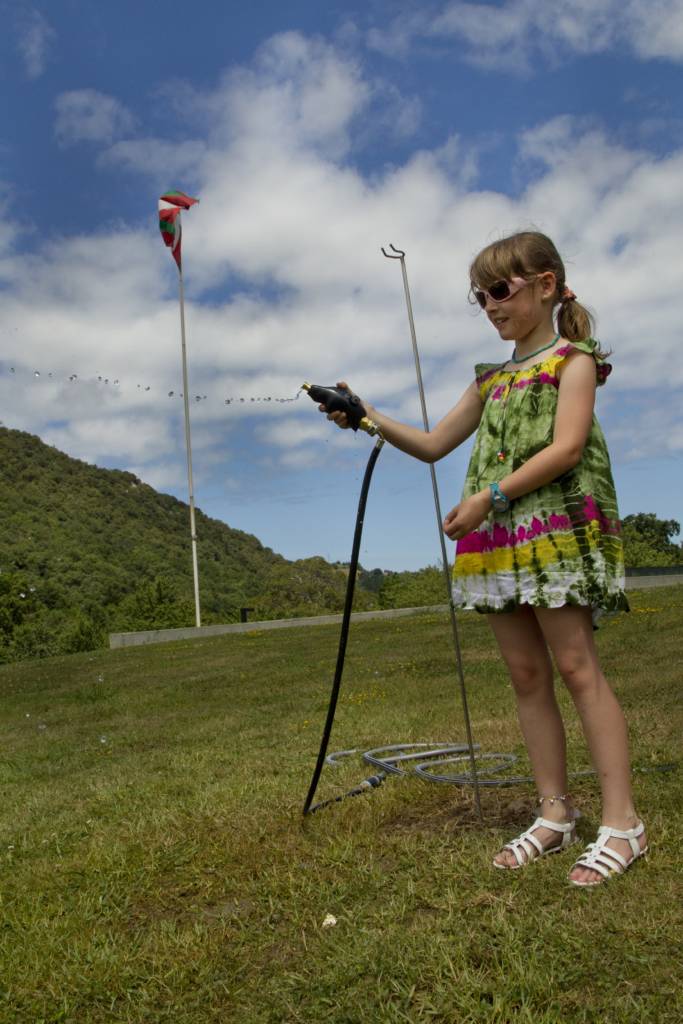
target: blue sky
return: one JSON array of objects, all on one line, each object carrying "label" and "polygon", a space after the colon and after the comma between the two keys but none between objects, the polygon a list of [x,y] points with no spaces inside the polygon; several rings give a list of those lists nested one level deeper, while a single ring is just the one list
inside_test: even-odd
[{"label": "blue sky", "polygon": [[[132,471],[154,486],[186,500],[176,269],[157,232],[157,198],[167,188],[182,188],[202,201],[182,218],[196,501],[205,512],[256,536],[287,557],[349,558],[358,490],[371,445],[368,437],[333,430],[306,397],[290,403],[303,379],[328,384],[342,377],[391,416],[421,422],[399,268],[382,258],[379,247],[392,241],[406,250],[430,418],[434,421],[454,404],[471,379],[474,362],[503,359],[500,340],[466,302],[470,258],[492,238],[533,224],[552,235],[566,259],[570,285],[598,317],[598,336],[613,352],[614,373],[599,394],[598,414],[610,444],[622,515],[642,511],[683,520],[680,328],[680,240],[683,236],[683,0],[584,0],[565,6],[518,0],[500,3],[235,3],[152,4],[0,1],[5,29],[0,45],[0,416],[4,425],[32,432],[77,458]],[[376,469],[361,558],[368,567],[417,569],[440,558],[428,469],[386,446]],[[458,501],[469,450],[468,444],[437,466],[444,511]]]}]

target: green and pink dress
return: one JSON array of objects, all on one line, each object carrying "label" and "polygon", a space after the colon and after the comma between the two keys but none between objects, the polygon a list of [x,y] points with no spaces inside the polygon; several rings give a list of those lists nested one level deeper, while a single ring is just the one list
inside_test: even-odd
[{"label": "green and pink dress", "polygon": [[[624,565],[620,523],[607,446],[595,415],[580,463],[550,483],[513,501],[506,512],[492,511],[480,527],[458,541],[453,576],[454,605],[483,612],[508,612],[523,604],[552,608],[571,604],[591,607],[595,622],[602,613],[629,609],[624,590]],[[602,385],[613,368],[597,354],[597,341],[590,339],[563,344],[541,362],[523,369],[503,370],[500,364],[480,364],[475,367],[477,383],[484,407],[463,489],[463,499],[504,478],[552,442],[559,387],[558,368],[575,348],[594,357],[598,385]]]}]

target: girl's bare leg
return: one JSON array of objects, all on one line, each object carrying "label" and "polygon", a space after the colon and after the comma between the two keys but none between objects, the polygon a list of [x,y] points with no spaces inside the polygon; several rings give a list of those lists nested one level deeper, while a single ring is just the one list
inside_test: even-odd
[{"label": "girl's bare leg", "polygon": [[[635,827],[639,821],[633,805],[626,721],[620,706],[599,665],[594,640],[590,610],[584,607],[565,606],[557,609],[534,608],[535,617],[551,650],[560,673],[571,694],[578,712],[594,766],[598,774],[603,802],[602,824],[621,830]],[[578,881],[602,881],[602,876],[590,869],[575,868],[570,877]],[[627,840],[612,839],[607,843],[629,862],[632,854]],[[647,842],[644,833],[639,840],[642,849]]]},{"label": "girl's bare leg", "polygon": [[[558,796],[567,793],[566,748],[564,728],[555,696],[553,682],[553,669],[547,644],[533,611],[527,604],[512,612],[493,614],[487,616],[509,671],[515,692],[520,726],[525,740],[539,795],[546,796]],[[570,820],[571,808],[568,802],[546,802],[540,806],[539,815],[549,820],[563,822]],[[534,834],[544,847],[557,844],[560,833],[540,827]],[[501,865],[516,866],[517,862],[511,851],[502,850],[494,859]]]}]

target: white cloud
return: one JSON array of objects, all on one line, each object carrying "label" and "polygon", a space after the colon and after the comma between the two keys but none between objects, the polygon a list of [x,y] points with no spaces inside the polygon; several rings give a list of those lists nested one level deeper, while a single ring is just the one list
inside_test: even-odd
[{"label": "white cloud", "polygon": [[289,448],[305,445],[311,441],[322,443],[329,435],[326,422],[321,422],[320,416],[317,420],[311,418],[309,422],[303,422],[299,419],[287,419],[282,421],[275,426],[270,426],[261,430],[261,436],[275,446]]},{"label": "white cloud", "polygon": [[[203,141],[195,140],[187,140],[175,142],[157,138],[148,138],[137,140],[123,140],[115,143],[99,157],[99,164],[104,167],[116,167],[131,171],[142,171],[155,177],[157,181],[167,183],[172,176],[184,177],[193,175],[205,155],[207,147]],[[160,190],[164,189],[165,185],[161,183]]]},{"label": "white cloud", "polygon": [[66,451],[78,449],[80,456],[88,461],[114,457],[119,459],[147,461],[152,458],[157,459],[174,451],[175,443],[165,421],[152,413],[134,415],[112,416],[108,410],[105,414],[89,416],[74,420],[65,426],[47,427],[42,436],[44,441]]},{"label": "white cloud", "polygon": [[[208,395],[193,407],[198,466],[225,442],[226,430],[251,425],[257,413],[262,428],[255,438],[277,466],[283,459],[308,464],[326,425],[306,396],[296,405],[262,402],[225,405],[226,397],[291,397],[304,379],[329,384],[343,374],[359,394],[392,414],[419,419],[400,270],[378,251],[390,242],[405,247],[431,420],[448,410],[470,381],[474,362],[503,357],[499,341],[467,305],[467,268],[474,253],[494,236],[534,223],[553,236],[567,259],[569,280],[581,299],[598,310],[603,343],[615,350],[615,371],[604,392],[627,400],[632,388],[654,409],[683,384],[683,364],[679,359],[679,241],[683,231],[683,151],[660,158],[616,144],[599,125],[559,117],[520,136],[518,161],[531,183],[518,198],[476,188],[476,163],[460,179],[452,173],[463,144],[457,138],[370,178],[348,163],[355,122],[367,117],[370,87],[356,64],[329,46],[290,33],[263,47],[253,67],[228,75],[213,92],[195,100],[213,112],[213,127],[197,145],[188,173],[199,185],[200,205],[182,215],[191,395]],[[0,373],[0,397],[5,421],[59,441],[70,453],[91,458],[114,456],[167,480],[170,446],[183,453],[176,268],[158,238],[153,209],[145,232],[116,224],[100,234],[65,239],[31,256],[14,252],[9,238],[1,269],[10,283],[0,308],[5,357],[15,360],[15,380]],[[625,425],[641,445],[660,443],[653,418]],[[152,178],[160,173],[152,140],[141,140],[137,153]],[[132,149],[113,147],[106,159],[130,165]],[[97,381],[97,375],[121,380],[116,390]],[[63,383],[75,371],[79,385]]]},{"label": "white cloud", "polygon": [[629,24],[629,33],[636,53],[643,57],[661,57],[676,60],[683,60],[683,0],[632,0],[627,9]]},{"label": "white cloud", "polygon": [[18,19],[17,27],[18,31],[18,46],[28,78],[35,79],[42,75],[46,66],[50,46],[56,37],[56,33],[42,13],[32,7],[21,13]]},{"label": "white cloud", "polygon": [[508,0],[500,6],[457,0],[432,10],[398,15],[387,29],[372,29],[367,36],[368,45],[388,55],[403,56],[416,44],[451,42],[465,44],[464,56],[472,62],[484,67],[514,71],[531,71],[535,60],[541,59],[552,64],[569,54],[595,54],[625,47],[640,58],[664,58],[676,61],[683,60],[683,0],[576,0],[570,5],[539,4],[534,0]]},{"label": "white cloud", "polygon": [[165,461],[160,452],[150,451],[149,457],[153,462],[137,464],[133,462],[127,466],[127,470],[135,475],[140,480],[162,493],[182,492],[187,485],[187,476],[183,465],[175,459]]},{"label": "white cloud", "polygon": [[115,138],[131,130],[134,125],[133,117],[126,107],[115,98],[93,89],[82,89],[62,93],[55,99],[56,119],[54,129],[57,140],[64,146],[82,141],[111,143]]},{"label": "white cloud", "polygon": [[680,459],[683,454],[683,420],[679,408],[660,404],[643,407],[638,403],[634,402],[625,410],[624,423],[614,425],[610,431],[610,440],[614,447],[621,451],[625,460],[644,460],[651,459],[655,451],[658,458],[672,458]]},{"label": "white cloud", "polygon": [[355,61],[341,59],[333,47],[319,39],[309,39],[295,32],[287,32],[272,38],[259,49],[253,67],[230,72],[225,78],[221,92],[224,101],[216,105],[215,97],[209,99],[210,107],[218,114],[213,132],[217,139],[237,140],[269,155],[283,145],[289,149],[293,145],[312,148],[341,157],[348,149],[350,124],[366,106],[371,96],[371,88]]}]

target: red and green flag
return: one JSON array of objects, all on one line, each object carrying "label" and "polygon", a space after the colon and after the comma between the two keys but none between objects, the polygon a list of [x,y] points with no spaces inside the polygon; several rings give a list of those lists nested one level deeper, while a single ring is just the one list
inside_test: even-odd
[{"label": "red and green flag", "polygon": [[159,226],[165,245],[170,248],[179,270],[181,272],[181,211],[189,209],[199,201],[180,191],[175,190],[164,193],[159,199]]},{"label": "red and green flag", "polygon": [[200,201],[188,195],[182,191],[174,190],[165,193],[160,197],[160,201],[166,202],[174,206],[187,210]]}]

